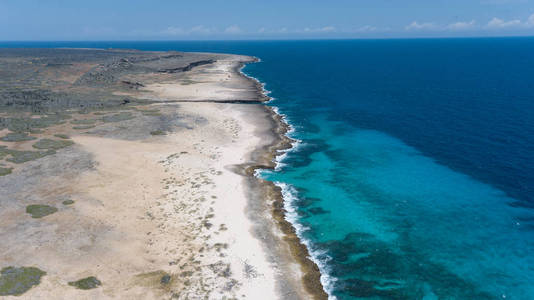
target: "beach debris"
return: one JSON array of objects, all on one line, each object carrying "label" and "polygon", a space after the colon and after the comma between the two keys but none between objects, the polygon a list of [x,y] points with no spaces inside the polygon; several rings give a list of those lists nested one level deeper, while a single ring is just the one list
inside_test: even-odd
[{"label": "beach debris", "polygon": [[100,280],[93,276],[91,276],[75,281],[69,282],[68,284],[77,288],[78,289],[86,290],[93,289],[98,287],[102,284]]},{"label": "beach debris", "polygon": [[46,275],[47,273],[35,267],[5,267],[0,272],[0,296],[19,296],[23,294],[34,286],[39,285],[42,276]]},{"label": "beach debris", "polygon": [[71,205],[75,203],[76,202],[70,199],[68,200],[66,200],[61,203],[64,205]]},{"label": "beach debris", "polygon": [[30,205],[26,207],[26,213],[30,214],[33,218],[41,218],[51,214],[55,213],[59,210],[53,206],[36,204],[34,205]]}]

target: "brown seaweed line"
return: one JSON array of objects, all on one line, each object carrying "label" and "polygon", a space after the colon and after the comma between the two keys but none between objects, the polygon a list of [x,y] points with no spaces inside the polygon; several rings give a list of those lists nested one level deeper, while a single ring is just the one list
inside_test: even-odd
[{"label": "brown seaweed line", "polygon": [[[265,149],[263,149],[259,161],[252,165],[243,165],[244,173],[261,181],[267,191],[267,199],[273,199],[272,214],[273,218],[278,227],[284,234],[283,240],[288,244],[293,258],[301,267],[303,274],[302,282],[307,292],[315,299],[328,299],[328,296],[324,289],[320,280],[321,274],[318,266],[311,260],[309,251],[296,234],[296,230],[292,224],[286,220],[286,211],[284,207],[284,201],[281,188],[277,186],[272,182],[255,177],[255,170],[274,170],[276,165],[274,160],[279,151],[292,149],[294,140],[286,135],[290,128],[281,115],[277,113],[274,109],[268,106],[264,106],[269,113],[273,124],[273,133],[277,137],[275,141]],[[237,68],[239,74],[254,82],[258,91],[261,101],[267,102],[273,99],[264,93],[263,85],[256,79],[245,74],[240,70],[246,65],[242,62]],[[254,58],[254,62],[259,62],[258,58]]]}]

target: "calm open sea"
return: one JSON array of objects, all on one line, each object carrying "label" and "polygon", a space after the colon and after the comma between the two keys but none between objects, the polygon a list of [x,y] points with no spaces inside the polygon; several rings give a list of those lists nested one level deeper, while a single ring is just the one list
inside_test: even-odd
[{"label": "calm open sea", "polygon": [[291,136],[299,141],[295,148],[281,158],[279,170],[260,174],[283,188],[290,217],[321,267],[324,283],[332,298],[347,299],[534,299],[534,38],[495,38],[487,39],[355,40],[339,41],[169,42],[78,42],[0,43],[0,46],[21,47],[115,47],[151,50],[212,51],[253,55],[262,59],[261,63],[246,66],[245,72],[263,81],[274,99],[269,105],[276,106],[294,128]]}]

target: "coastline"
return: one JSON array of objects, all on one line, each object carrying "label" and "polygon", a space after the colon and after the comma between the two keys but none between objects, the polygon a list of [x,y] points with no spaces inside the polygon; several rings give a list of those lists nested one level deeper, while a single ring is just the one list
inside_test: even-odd
[{"label": "coastline", "polygon": [[[321,273],[316,263],[310,259],[310,254],[306,245],[301,241],[293,224],[287,220],[287,211],[285,205],[285,200],[282,192],[282,188],[274,183],[260,178],[257,172],[263,170],[274,170],[277,166],[276,159],[282,151],[287,151],[293,148],[294,140],[290,138],[287,134],[290,130],[290,126],[286,121],[283,116],[276,111],[276,108],[264,105],[263,107],[268,114],[271,122],[270,129],[274,138],[271,144],[256,150],[251,154],[256,164],[246,165],[242,167],[246,175],[255,179],[248,182],[251,188],[259,189],[265,200],[271,204],[270,211],[278,229],[283,236],[278,236],[282,243],[286,243],[289,249],[289,258],[297,262],[301,269],[302,275],[301,281],[305,289],[313,299],[327,299],[328,297],[321,282]],[[240,73],[247,78],[255,82],[258,89],[263,96],[266,102],[273,99],[268,96],[264,86],[259,80],[244,73],[242,70],[245,65],[239,68]],[[287,253],[279,253],[281,260],[288,260]],[[260,62],[258,58],[255,58],[254,63]]]}]

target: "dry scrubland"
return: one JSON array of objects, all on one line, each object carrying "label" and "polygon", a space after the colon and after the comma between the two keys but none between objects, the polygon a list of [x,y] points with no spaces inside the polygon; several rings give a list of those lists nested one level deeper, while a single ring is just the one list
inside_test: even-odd
[{"label": "dry scrubland", "polygon": [[249,176],[255,165],[272,167],[271,157],[274,149],[288,144],[280,135],[285,130],[272,111],[260,103],[266,99],[257,83],[241,75],[238,70],[253,59],[246,56],[193,53],[74,49],[3,49],[0,55],[0,298],[92,299],[101,298],[148,299],[239,299],[310,298],[310,292],[323,299],[314,267],[301,258],[301,264],[295,263],[292,255],[303,255],[302,250],[284,241],[294,240],[291,230],[283,220],[283,215],[271,213],[280,206],[273,197],[277,193],[269,185]]}]

